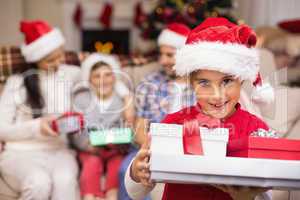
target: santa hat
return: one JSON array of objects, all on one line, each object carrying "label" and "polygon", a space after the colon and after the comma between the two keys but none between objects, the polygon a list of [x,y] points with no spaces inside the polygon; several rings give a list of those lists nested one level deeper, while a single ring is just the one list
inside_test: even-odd
[{"label": "santa hat", "polygon": [[40,60],[56,49],[58,48],[65,43],[65,41],[63,36],[59,29],[50,27],[46,22],[40,21],[32,21],[30,22],[22,21],[20,25],[20,31],[24,34],[25,38],[25,42],[26,43],[21,46],[21,50],[24,57],[27,62],[36,62]]},{"label": "santa hat", "polygon": [[97,63],[102,62],[103,62],[110,66],[112,70],[116,75],[118,78],[118,74],[122,73],[121,72],[121,69],[120,64],[116,58],[110,55],[107,55],[98,53],[94,53],[90,55],[82,62],[81,68],[82,66],[82,80],[88,82],[89,82],[89,79],[92,67]]},{"label": "santa hat", "polygon": [[274,92],[269,83],[263,83],[259,71],[259,55],[257,51],[254,47],[256,43],[256,34],[248,25],[237,25],[230,22],[224,18],[208,18],[202,23],[190,32],[185,45],[176,52],[176,63],[174,67],[178,75],[181,76],[187,75],[194,71],[203,69],[219,71],[223,73],[234,75],[241,80],[250,80],[256,88],[252,95],[252,99],[257,102],[263,102],[268,103],[274,100]]},{"label": "santa hat", "polygon": [[117,79],[115,87],[117,93],[123,97],[129,95],[130,91],[128,89],[123,83],[121,80],[121,76],[120,78],[121,73],[124,75],[121,70],[120,63],[116,57],[110,55],[97,53],[93,53],[90,55],[83,61],[81,66],[82,70],[82,80],[81,85],[78,85],[79,88],[83,87],[84,88],[89,88],[90,86],[89,80],[90,78],[90,74],[93,66],[97,63],[101,62],[105,63],[110,66]]},{"label": "santa hat", "polygon": [[177,48],[181,48],[185,44],[187,37],[191,30],[190,29],[190,28],[183,24],[179,23],[173,23],[169,25],[168,25],[166,29],[163,30],[160,34],[158,38],[158,45],[166,45],[171,46]]}]

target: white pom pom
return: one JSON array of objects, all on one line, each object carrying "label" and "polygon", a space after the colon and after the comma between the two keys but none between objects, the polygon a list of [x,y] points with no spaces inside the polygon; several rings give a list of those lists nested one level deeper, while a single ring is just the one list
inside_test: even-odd
[{"label": "white pom pom", "polygon": [[252,97],[251,95],[252,100],[256,103],[264,103],[269,104],[273,102],[274,100],[274,90],[272,86],[268,83],[264,83],[260,86],[257,85],[252,93]]}]

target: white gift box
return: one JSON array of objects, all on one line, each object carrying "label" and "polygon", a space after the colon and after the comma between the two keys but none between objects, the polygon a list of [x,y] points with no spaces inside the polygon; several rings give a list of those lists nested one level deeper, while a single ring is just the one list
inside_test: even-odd
[{"label": "white gift box", "polygon": [[[157,151],[164,154],[183,154],[182,136],[183,130],[183,126],[174,124],[153,123],[150,125],[151,143],[151,151],[153,152]],[[229,136],[229,132],[228,129],[222,128],[209,129],[204,127],[200,127],[201,138],[203,147],[204,155],[207,156],[211,156],[215,157],[217,156],[226,157],[226,149]]]},{"label": "white gift box", "polygon": [[[277,160],[271,159],[238,158],[232,157],[224,157],[224,151],[226,154],[226,142],[228,139],[228,135],[222,133],[223,129],[216,132],[219,137],[211,137],[213,132],[209,131],[204,133],[200,129],[204,154],[204,156],[194,155],[185,155],[183,151],[182,134],[182,125],[158,124],[151,124],[150,130],[151,138],[151,157],[150,161],[151,179],[157,182],[196,184],[219,184],[247,186],[270,187],[281,189],[300,189],[300,161]],[[225,142],[225,150],[223,144]]]}]

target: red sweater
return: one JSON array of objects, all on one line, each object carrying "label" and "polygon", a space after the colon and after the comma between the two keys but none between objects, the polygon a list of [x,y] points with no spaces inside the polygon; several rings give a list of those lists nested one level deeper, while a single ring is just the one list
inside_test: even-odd
[{"label": "red sweater", "polygon": [[[230,195],[212,186],[208,185],[197,185],[179,184],[167,183],[165,186],[162,200],[232,200]],[[221,126],[225,128],[229,128],[229,144],[232,139],[236,139],[245,136],[249,136],[253,132],[260,128],[267,130],[269,129],[267,125],[260,119],[254,115],[253,115],[248,112],[241,109],[239,104],[237,104],[235,113],[226,119],[221,121]],[[178,112],[171,114],[167,115],[161,123],[179,124],[183,124],[187,120],[192,120],[199,116],[200,110],[198,106],[193,106],[191,107],[185,108]]]}]

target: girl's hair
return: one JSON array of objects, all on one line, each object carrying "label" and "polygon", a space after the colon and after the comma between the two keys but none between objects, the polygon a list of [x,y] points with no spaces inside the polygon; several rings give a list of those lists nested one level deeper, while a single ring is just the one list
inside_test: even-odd
[{"label": "girl's hair", "polygon": [[111,66],[105,62],[101,61],[96,63],[92,66],[91,71],[91,72],[98,69],[99,68],[103,67],[104,66],[110,67],[111,69]]},{"label": "girl's hair", "polygon": [[26,96],[27,96],[26,100],[26,104],[31,108],[33,118],[37,118],[42,116],[42,110],[45,106],[45,102],[41,92],[40,85],[40,81],[39,76],[37,72],[37,66],[34,62],[34,64],[28,64],[27,68],[26,69],[23,74],[23,80],[26,92]]},{"label": "girl's hair", "polygon": [[189,74],[189,80],[191,84],[195,78],[195,76],[198,74],[196,73],[200,70],[195,71],[191,72],[190,76]]}]

